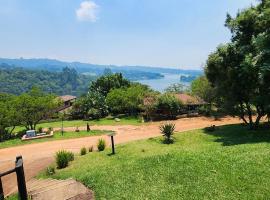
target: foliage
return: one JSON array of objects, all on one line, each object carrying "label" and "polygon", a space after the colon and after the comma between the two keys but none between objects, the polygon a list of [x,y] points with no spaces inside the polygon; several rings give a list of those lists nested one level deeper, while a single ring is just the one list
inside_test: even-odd
[{"label": "foliage", "polygon": [[96,153],[87,155],[73,163],[71,167],[56,173],[53,178],[64,180],[71,177],[81,182],[86,186],[93,189],[96,199],[154,199],[158,200],[167,199],[183,199],[240,200],[253,199],[251,200],[269,199],[270,172],[269,168],[270,162],[270,137],[269,130],[248,131],[240,125],[231,125],[220,127],[215,131],[210,133],[200,130],[194,130],[180,133],[174,135],[175,141],[174,145],[163,146],[160,142],[160,138],[155,138],[128,143],[119,145],[116,157],[109,157]]},{"label": "foliage", "polygon": [[214,89],[211,85],[208,80],[205,76],[201,76],[192,81],[191,86],[191,92],[193,96],[196,96],[200,98],[206,102],[212,104],[215,99],[215,93]]},{"label": "foliage", "polygon": [[172,136],[175,130],[175,124],[171,123],[166,123],[164,124],[163,124],[159,127],[161,132],[165,139],[164,142],[168,144],[172,143],[173,141]]},{"label": "foliage", "polygon": [[176,117],[179,113],[182,107],[182,103],[172,94],[166,93],[158,96],[155,103],[154,104],[155,113],[158,114],[165,116],[169,119],[175,119]]},{"label": "foliage", "polygon": [[[270,22],[270,0],[263,0],[256,6],[240,11],[234,19],[229,15],[227,16],[226,25],[230,30],[232,34],[232,38],[230,43],[218,47],[216,51],[209,56],[205,71],[207,77],[211,84],[216,88],[217,94],[221,99],[226,110],[232,115],[236,115],[242,118],[245,123],[249,125],[251,129],[258,128],[261,118],[266,115],[270,104],[270,48],[270,32],[269,28]],[[254,113],[257,116],[254,122],[252,117]]]},{"label": "foliage", "polygon": [[71,162],[69,161],[74,161],[74,153],[70,151],[65,152],[67,153],[68,161]]},{"label": "foliage", "polygon": [[14,96],[6,94],[0,94],[0,142],[11,138],[12,137],[12,133],[16,125],[18,125],[19,121],[18,123],[17,111],[14,106],[15,98]]},{"label": "foliage", "polygon": [[93,92],[89,92],[86,96],[81,97],[78,101],[75,102],[72,108],[71,115],[73,119],[99,119],[106,116],[108,113],[108,106],[106,105],[105,98],[100,92],[92,91]]},{"label": "foliage", "polygon": [[71,159],[71,155],[70,152],[69,152],[65,150],[61,150],[57,152],[56,153],[56,164],[58,169],[61,169],[66,168],[71,160],[69,159]]},{"label": "foliage", "polygon": [[150,90],[147,86],[139,84],[132,84],[129,88],[124,88],[114,89],[109,92],[106,99],[106,102],[110,110],[113,114],[136,114],[142,110],[142,106],[145,95],[150,92]]},{"label": "foliage", "polygon": [[181,83],[176,83],[172,84],[165,89],[165,92],[170,93],[181,93],[185,92],[186,88],[186,86]]},{"label": "foliage", "polygon": [[47,176],[51,176],[51,175],[55,174],[55,167],[54,166],[50,166],[46,168],[46,174]]},{"label": "foliage", "polygon": [[104,151],[106,146],[106,143],[104,139],[99,139],[98,142],[98,146],[97,144],[98,151]]},{"label": "foliage", "polygon": [[43,93],[39,89],[35,88],[32,89],[32,90],[17,97],[15,103],[15,108],[17,112],[17,116],[20,123],[21,124],[26,127],[27,130],[35,130],[37,124],[42,120],[47,118],[55,112],[55,110],[59,104],[56,99],[55,96]]},{"label": "foliage", "polygon": [[86,147],[82,147],[80,151],[80,155],[83,156],[81,155],[86,155],[87,151]]},{"label": "foliage", "polygon": [[110,91],[110,90],[119,88],[123,87],[127,87],[130,86],[130,82],[126,79],[123,77],[121,73],[117,73],[115,74],[110,74],[99,77],[97,80],[92,82],[89,89],[89,93],[94,92],[98,92],[102,94],[105,98]]},{"label": "foliage", "polygon": [[95,77],[78,74],[75,69],[72,69],[67,67],[63,68],[62,72],[53,72],[42,70],[32,70],[21,68],[1,68],[0,64],[0,92],[2,92],[19,95],[28,91],[34,86],[40,88],[44,92],[49,93],[53,93],[58,95],[62,95],[69,94],[78,96],[83,93],[87,92],[89,82],[95,79]]}]

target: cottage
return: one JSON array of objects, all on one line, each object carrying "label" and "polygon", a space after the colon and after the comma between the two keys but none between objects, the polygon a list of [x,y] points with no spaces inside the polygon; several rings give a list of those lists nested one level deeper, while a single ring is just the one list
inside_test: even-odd
[{"label": "cottage", "polygon": [[183,113],[198,112],[198,109],[202,106],[207,104],[207,103],[203,101],[203,100],[198,97],[193,96],[183,93],[179,93],[181,94],[175,94],[175,97],[181,101],[183,103],[184,107]]},{"label": "cottage", "polygon": [[73,104],[76,101],[77,97],[75,96],[69,95],[65,95],[63,96],[59,96],[59,99],[64,103],[59,107],[58,112],[62,112],[65,111],[70,110]]}]

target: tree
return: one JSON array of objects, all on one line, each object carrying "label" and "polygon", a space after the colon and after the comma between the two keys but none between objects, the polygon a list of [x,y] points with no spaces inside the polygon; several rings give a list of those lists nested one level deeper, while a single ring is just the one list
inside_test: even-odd
[{"label": "tree", "polygon": [[166,94],[159,95],[154,103],[154,105],[155,113],[161,115],[166,116],[166,118],[171,119],[175,119],[176,117],[179,113],[182,107],[182,102],[176,98],[173,94],[165,93]]},{"label": "tree", "polygon": [[17,112],[14,107],[14,98],[16,97],[6,94],[0,94],[0,142],[7,139],[10,139],[13,131],[16,125],[18,125],[17,114]]},{"label": "tree", "polygon": [[144,98],[144,97],[150,90],[147,86],[139,84],[132,84],[129,88],[124,88],[114,89],[109,92],[106,99],[106,102],[109,107],[110,111],[114,114],[136,114],[142,110],[142,106]]},{"label": "tree", "polygon": [[176,83],[172,84],[165,89],[165,92],[170,93],[181,93],[185,92],[185,90],[186,86],[180,83]]},{"label": "tree", "polygon": [[92,91],[99,92],[104,96],[106,97],[110,90],[119,88],[123,87],[127,87],[130,86],[130,81],[129,81],[123,77],[121,73],[117,73],[115,74],[107,75],[99,77],[97,80],[92,82],[90,86],[89,92],[94,92]]},{"label": "tree", "polygon": [[215,98],[215,94],[214,89],[211,85],[208,80],[205,76],[201,76],[192,81],[190,89],[191,89],[191,94],[200,98],[206,102],[211,104],[214,100]]},{"label": "tree", "polygon": [[103,117],[107,115],[108,113],[108,107],[105,101],[105,97],[99,92],[94,91],[90,92],[87,95],[83,96],[78,100],[74,103],[71,113],[72,118],[75,119],[90,119],[88,118],[94,119],[98,119]]},{"label": "tree", "polygon": [[[225,108],[230,114],[239,116],[245,123],[249,125],[251,129],[258,128],[261,118],[267,114],[267,108],[269,108],[270,90],[270,62],[269,58],[270,30],[269,31],[270,23],[270,0],[263,0],[258,5],[239,12],[235,18],[233,18],[229,15],[227,16],[226,25],[230,30],[232,34],[232,38],[230,43],[218,47],[216,51],[209,56],[205,72],[208,79],[212,85],[216,88],[217,94],[223,102]],[[253,122],[253,114],[256,114],[256,118]]]},{"label": "tree", "polygon": [[32,90],[17,97],[15,102],[14,102],[17,113],[18,119],[22,125],[26,127],[27,130],[35,130],[37,124],[42,120],[47,118],[52,115],[55,111],[55,110],[59,105],[59,103],[54,95],[46,94],[42,92],[37,88],[33,88]]}]

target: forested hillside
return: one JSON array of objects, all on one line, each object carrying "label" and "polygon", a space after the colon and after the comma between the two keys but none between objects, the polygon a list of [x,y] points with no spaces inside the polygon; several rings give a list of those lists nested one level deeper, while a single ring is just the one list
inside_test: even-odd
[{"label": "forested hillside", "polygon": [[69,94],[78,96],[81,94],[86,92],[89,86],[91,80],[95,79],[95,76],[85,75],[78,74],[76,70],[66,67],[60,72],[51,72],[43,70],[32,70],[20,68],[6,68],[2,66],[0,69],[0,92],[8,93],[17,95],[30,90],[33,86],[38,87],[43,91],[49,93],[53,93],[58,95],[62,95]]}]

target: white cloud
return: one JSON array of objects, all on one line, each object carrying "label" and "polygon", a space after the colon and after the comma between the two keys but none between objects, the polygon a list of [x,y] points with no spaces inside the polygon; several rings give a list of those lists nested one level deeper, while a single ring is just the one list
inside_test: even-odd
[{"label": "white cloud", "polygon": [[76,12],[77,19],[80,21],[85,21],[96,22],[97,18],[97,15],[98,5],[94,2],[90,0],[86,1],[84,1],[80,4],[80,8],[77,9]]}]

